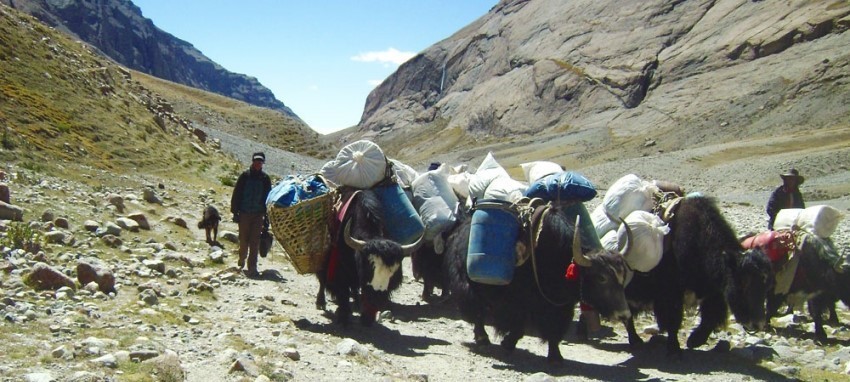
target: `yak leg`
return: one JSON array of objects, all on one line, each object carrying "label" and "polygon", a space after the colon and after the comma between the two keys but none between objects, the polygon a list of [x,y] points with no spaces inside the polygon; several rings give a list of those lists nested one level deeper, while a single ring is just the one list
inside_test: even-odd
[{"label": "yak leg", "polygon": [[[766,314],[768,318],[776,316],[782,303],[786,299],[786,295],[779,295],[770,293],[767,298],[766,305]],[[793,313],[793,306],[790,304],[788,304],[788,311],[785,315]]]},{"label": "yak leg", "polygon": [[491,343],[488,335],[485,328],[483,317],[480,321],[476,320],[474,324],[474,341],[476,346],[490,345]]},{"label": "yak leg", "polygon": [[829,313],[829,317],[826,321],[826,323],[832,326],[840,326],[840,322],[836,310],[836,302],[837,301],[833,300],[828,302],[824,301],[825,304],[828,309]]},{"label": "yak leg", "polygon": [[696,348],[706,343],[711,333],[717,328],[722,326],[728,318],[728,309],[722,295],[718,294],[706,296],[700,304],[700,323],[696,329],[692,332],[688,338],[687,343],[688,348]]},{"label": "yak leg", "polygon": [[628,333],[628,337],[630,348],[634,349],[642,345],[644,342],[637,332],[635,326],[634,319],[635,313],[633,312],[630,318],[624,322],[625,327]]},{"label": "yak leg", "polygon": [[[524,314],[516,312],[508,313],[503,310],[500,315],[497,315],[497,328],[507,328],[506,332],[500,344],[509,354],[515,350],[517,342],[524,336]],[[500,325],[498,321],[499,317],[503,319]]]},{"label": "yak leg", "polygon": [[319,284],[319,291],[318,289],[315,305],[318,310],[326,310],[326,275],[324,270],[319,270],[316,274]]},{"label": "yak leg", "polygon": [[541,335],[541,338],[545,339],[548,343],[548,350],[547,361],[551,364],[557,364],[563,362],[564,359],[560,351],[559,345],[563,339],[573,318],[573,305],[568,308],[548,307],[535,316],[536,326]]},{"label": "yak leg", "polygon": [[818,342],[824,342],[828,339],[825,331],[823,327],[823,300],[820,295],[814,298],[808,301],[807,306],[810,313],[812,317],[815,328],[815,340]]},{"label": "yak leg", "polygon": [[425,277],[423,279],[423,290],[421,295],[421,299],[424,301],[430,301],[433,295],[434,285],[432,281],[429,278]]},{"label": "yak leg", "polygon": [[679,292],[665,298],[661,298],[654,300],[654,310],[659,329],[667,332],[667,352],[669,356],[681,356],[681,347],[678,340],[678,332],[682,325],[683,317],[683,292]]}]

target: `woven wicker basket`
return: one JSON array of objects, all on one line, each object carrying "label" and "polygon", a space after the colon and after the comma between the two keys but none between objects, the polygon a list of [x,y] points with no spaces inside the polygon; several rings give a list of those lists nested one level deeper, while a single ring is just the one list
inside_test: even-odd
[{"label": "woven wicker basket", "polygon": [[268,207],[268,214],[272,230],[275,237],[283,248],[285,255],[299,274],[315,273],[320,270],[328,254],[331,244],[328,222],[332,215],[333,199],[337,192],[333,191],[315,198],[304,200],[292,206],[282,208],[271,203]]}]

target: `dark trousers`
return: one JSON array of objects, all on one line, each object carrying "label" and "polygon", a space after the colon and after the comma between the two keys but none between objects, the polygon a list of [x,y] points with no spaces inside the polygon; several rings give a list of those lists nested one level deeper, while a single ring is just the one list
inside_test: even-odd
[{"label": "dark trousers", "polygon": [[247,256],[247,267],[249,271],[256,271],[257,267],[259,248],[260,237],[263,226],[264,213],[241,213],[239,217],[239,263],[244,264]]}]

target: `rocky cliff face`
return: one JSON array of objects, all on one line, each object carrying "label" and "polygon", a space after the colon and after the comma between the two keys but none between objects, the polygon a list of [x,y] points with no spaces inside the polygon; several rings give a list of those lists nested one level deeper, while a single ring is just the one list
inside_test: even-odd
[{"label": "rocky cliff face", "polygon": [[174,82],[209,91],[259,106],[275,109],[294,117],[294,113],[253,77],[230,72],[205,56],[191,45],[159,29],[148,19],[143,17],[140,9],[128,0],[102,0],[80,1],[52,0],[0,0],[0,2],[33,15],[50,25],[69,33],[91,44],[108,56],[125,66]]},{"label": "rocky cliff face", "polygon": [[720,139],[733,139],[743,135],[821,127],[850,120],[849,78],[850,70],[850,3],[845,1],[657,0],[503,0],[483,17],[408,61],[369,95],[356,135],[372,136],[381,141],[407,130],[439,125],[443,131],[454,129],[470,134],[480,130],[491,136],[538,135],[594,130],[611,139],[633,136],[664,136],[670,144],[690,146],[706,143],[705,130],[727,129]]}]

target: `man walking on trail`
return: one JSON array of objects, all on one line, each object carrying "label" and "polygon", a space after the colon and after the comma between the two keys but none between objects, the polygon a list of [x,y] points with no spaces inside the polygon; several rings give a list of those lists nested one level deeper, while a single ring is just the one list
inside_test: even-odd
[{"label": "man walking on trail", "polygon": [[271,181],[269,176],[261,170],[265,161],[265,155],[261,152],[253,153],[251,167],[240,175],[236,183],[231,200],[231,211],[233,215],[233,220],[238,223],[239,237],[239,253],[238,265],[241,271],[246,264],[247,257],[247,267],[246,276],[255,277],[259,276],[257,265],[261,232],[267,222],[265,201],[271,189]]},{"label": "man walking on trail", "polygon": [[799,187],[804,181],[804,177],[799,175],[799,173],[796,169],[792,168],[787,173],[779,175],[783,181],[783,185],[779,186],[771,195],[767,205],[766,211],[768,215],[768,229],[773,230],[775,219],[780,210],[788,208],[805,208],[805,204],[801,193]]}]

